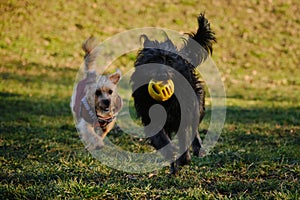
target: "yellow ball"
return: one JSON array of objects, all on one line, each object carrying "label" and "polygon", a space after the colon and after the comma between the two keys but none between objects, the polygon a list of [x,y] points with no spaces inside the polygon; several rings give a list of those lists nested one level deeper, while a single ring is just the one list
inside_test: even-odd
[{"label": "yellow ball", "polygon": [[169,99],[174,93],[174,84],[172,80],[162,81],[158,81],[151,79],[148,85],[148,91],[151,97],[156,100],[159,101],[165,101]]}]

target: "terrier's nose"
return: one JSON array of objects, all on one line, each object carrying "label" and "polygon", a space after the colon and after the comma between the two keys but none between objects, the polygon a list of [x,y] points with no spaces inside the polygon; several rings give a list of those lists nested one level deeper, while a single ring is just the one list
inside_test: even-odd
[{"label": "terrier's nose", "polygon": [[109,107],[110,104],[110,100],[108,99],[103,99],[102,102],[104,106]]}]

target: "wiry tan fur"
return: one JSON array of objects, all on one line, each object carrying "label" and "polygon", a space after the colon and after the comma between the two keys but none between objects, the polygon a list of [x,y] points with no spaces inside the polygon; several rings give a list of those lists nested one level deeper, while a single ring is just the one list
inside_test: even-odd
[{"label": "wiry tan fur", "polygon": [[[83,43],[82,47],[85,52],[84,61],[84,68],[86,76],[85,78],[86,82],[84,89],[84,93],[88,103],[90,105],[91,109],[95,109],[95,113],[98,118],[100,116],[104,118],[108,118],[116,115],[122,106],[122,100],[117,92],[117,85],[121,77],[121,73],[118,69],[116,73],[108,75],[98,75],[95,69],[96,67],[96,60],[99,54],[100,50],[98,46],[98,41],[93,37],[91,37]],[[103,140],[109,131],[114,127],[117,118],[115,118],[103,128],[99,127],[95,128],[94,124],[88,122],[82,117],[75,113],[73,109],[75,104],[76,92],[72,95],[71,106],[73,113],[76,117],[77,121],[77,128],[80,134],[80,136],[85,145],[88,150],[96,150],[102,148],[104,145]],[[105,105],[109,102],[109,105]],[[96,95],[99,93],[100,95]]]}]

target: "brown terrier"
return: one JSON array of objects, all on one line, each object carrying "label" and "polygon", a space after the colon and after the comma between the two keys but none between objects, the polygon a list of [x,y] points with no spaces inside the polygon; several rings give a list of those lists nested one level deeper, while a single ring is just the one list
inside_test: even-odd
[{"label": "brown terrier", "polygon": [[117,94],[117,85],[121,77],[121,73],[118,69],[115,73],[108,75],[98,75],[95,70],[96,60],[99,53],[99,49],[97,46],[97,40],[93,37],[91,37],[84,42],[82,47],[85,52],[84,61],[85,78],[76,85],[71,102],[71,107],[74,115],[77,121],[77,128],[80,133],[81,138],[88,150],[94,150],[101,149],[104,145],[103,140],[109,131],[113,128],[116,121],[116,117],[123,104],[121,97]]}]

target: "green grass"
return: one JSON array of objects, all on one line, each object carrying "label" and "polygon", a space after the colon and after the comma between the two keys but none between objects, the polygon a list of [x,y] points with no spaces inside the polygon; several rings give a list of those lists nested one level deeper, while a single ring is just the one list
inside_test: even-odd
[{"label": "green grass", "polygon": [[[190,0],[178,1],[83,1],[24,1],[10,0],[0,2],[0,54],[1,58],[0,75],[0,199],[300,199],[300,158],[300,87],[299,52],[300,4],[297,0],[285,1],[194,1]],[[227,114],[226,123],[219,141],[210,155],[203,158],[192,157],[192,164],[183,168],[178,176],[169,177],[167,167],[160,170],[153,177],[150,173],[140,174],[130,174],[107,167],[95,159],[87,152],[78,137],[69,107],[70,98],[78,69],[82,62],[83,53],[80,48],[82,42],[92,34],[103,40],[117,33],[133,28],[155,26],[167,28],[181,32],[193,31],[197,27],[195,18],[200,11],[205,11],[219,42],[215,45],[213,57],[219,69],[225,84],[227,96]],[[110,133],[109,138],[122,148],[139,152],[149,150],[145,142],[125,134]],[[131,67],[135,54],[131,53],[120,58],[115,64],[123,71]],[[207,126],[209,119],[208,113],[203,124]]]}]

